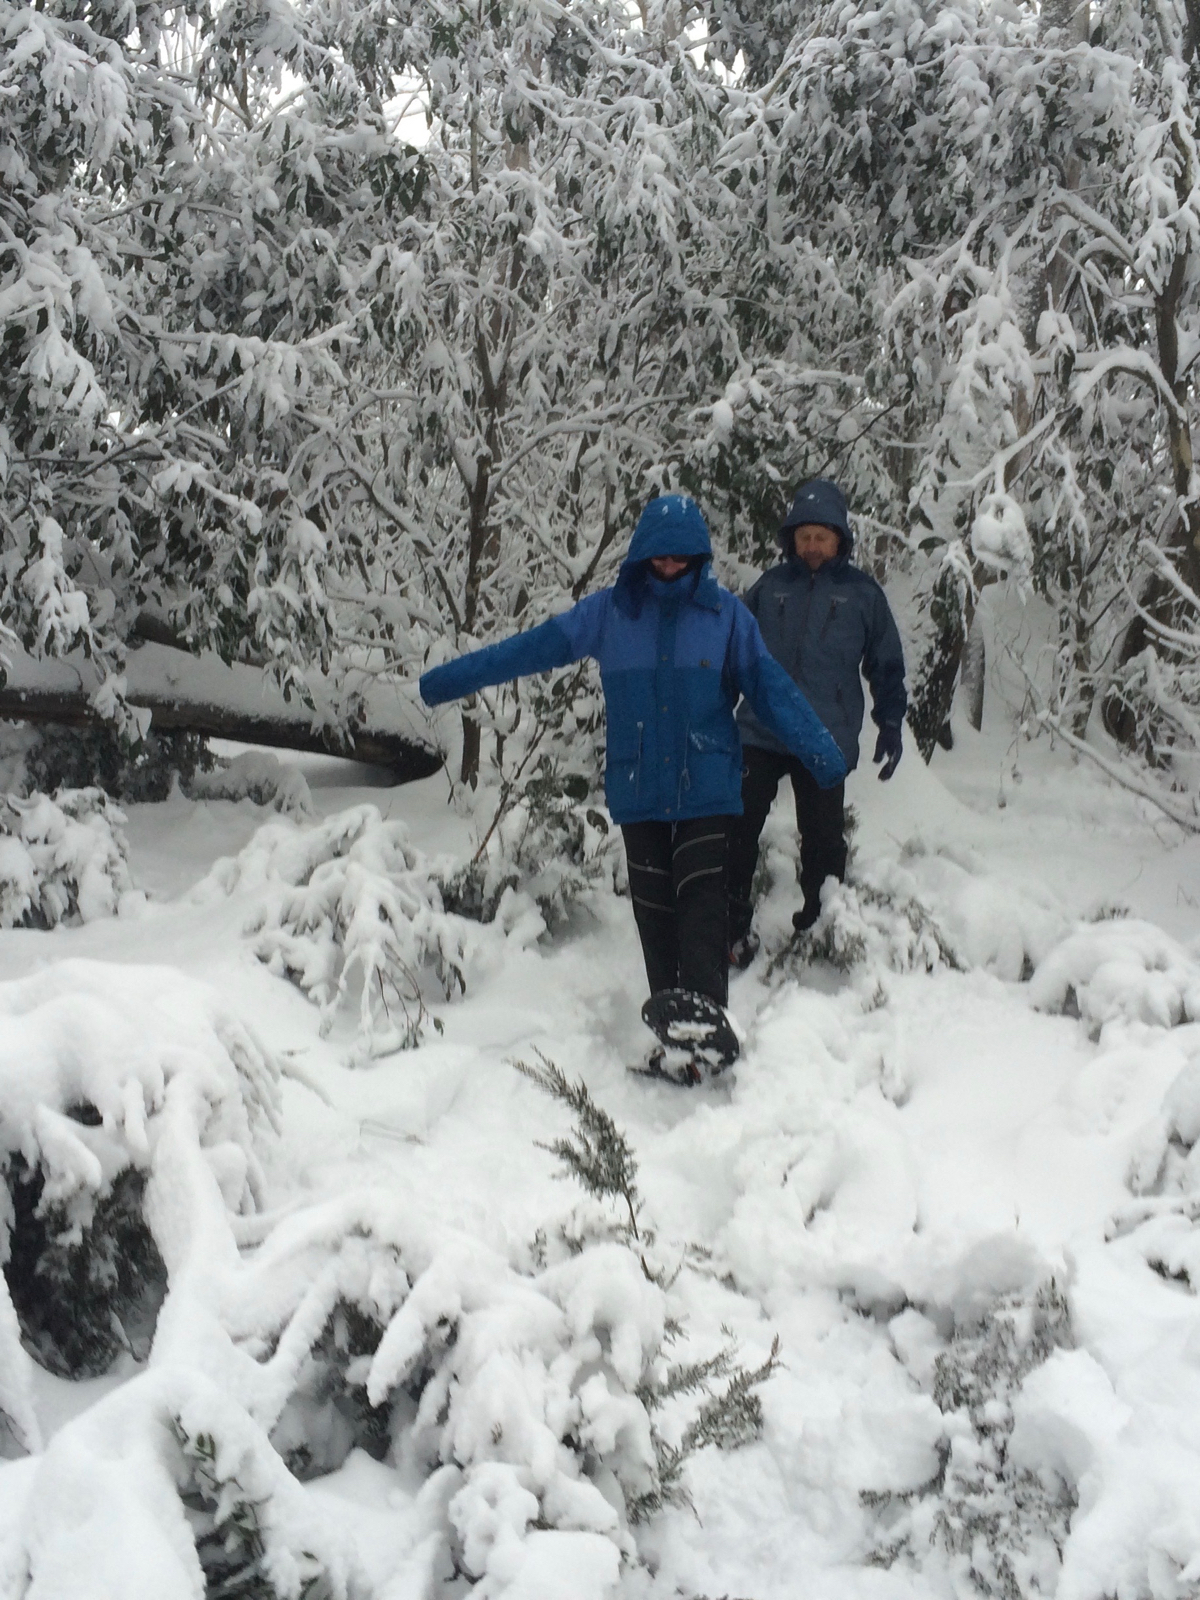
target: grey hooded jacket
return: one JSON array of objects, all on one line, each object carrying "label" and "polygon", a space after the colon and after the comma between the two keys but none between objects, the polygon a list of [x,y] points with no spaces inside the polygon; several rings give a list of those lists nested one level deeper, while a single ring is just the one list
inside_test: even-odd
[{"label": "grey hooded jacket", "polygon": [[[902,646],[896,625],[882,588],[872,577],[850,564],[853,540],[841,491],[825,479],[801,486],[779,538],[784,560],[763,575],[744,598],[757,622],[768,650],[793,679],[841,749],[849,771],[857,765],[865,705],[860,669],[871,689],[874,721],[879,726],[902,726],[907,705]],[[840,536],[839,554],[814,572],[794,554],[793,528],[807,521],[834,527]],[[736,715],[743,743],[784,753],[784,747],[744,700]]]}]

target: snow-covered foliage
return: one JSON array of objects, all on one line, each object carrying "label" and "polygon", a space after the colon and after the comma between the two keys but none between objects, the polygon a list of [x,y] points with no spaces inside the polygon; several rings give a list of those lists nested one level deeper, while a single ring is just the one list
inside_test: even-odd
[{"label": "snow-covered foliage", "polygon": [[[1030,1297],[1010,1295],[989,1306],[978,1322],[961,1327],[933,1364],[930,1388],[947,1427],[936,1479],[919,1490],[901,1494],[866,1491],[862,1498],[880,1522],[870,1560],[884,1567],[934,1550],[941,1556],[957,1592],[1019,1600],[1055,1593],[1066,1532],[1077,1502],[1070,1486],[1058,1480],[1044,1481],[1020,1457],[1021,1438],[1014,1439],[1017,1410],[1025,1396],[1025,1381],[1059,1351],[1073,1346],[1068,1303],[1053,1280]],[[893,1337],[903,1352],[911,1330],[898,1318]],[[909,1313],[909,1322],[921,1322],[919,1313]],[[1027,1452],[1040,1465],[1039,1451]]]},{"label": "snow-covered foliage", "polygon": [[493,921],[507,891],[519,891],[533,899],[549,929],[563,924],[572,908],[595,887],[610,888],[624,880],[624,863],[617,830],[603,807],[588,801],[586,779],[562,780],[555,775],[538,775],[502,798],[475,856],[443,881],[443,899],[454,909],[484,921]]},{"label": "snow-covered foliage", "polygon": [[1200,963],[1157,926],[1132,919],[1112,918],[1078,928],[1053,948],[1033,973],[1030,991],[1032,1003],[1044,1009],[1074,1012],[1097,1037],[1111,1021],[1141,1022],[1162,1028],[1200,1020]]},{"label": "snow-covered foliage", "polygon": [[312,816],[312,804],[307,781],[295,767],[286,765],[270,753],[263,751],[246,751],[210,771],[197,774],[188,785],[189,792],[196,798],[237,800],[248,799],[259,805],[269,805],[284,815],[300,819]]},{"label": "snow-covered foliage", "polygon": [[831,880],[822,891],[822,910],[817,922],[801,939],[798,950],[803,959],[823,961],[846,972],[868,961],[897,971],[934,970],[944,964],[955,967],[958,963],[950,947],[917,899],[903,896],[864,881],[844,885]]},{"label": "snow-covered foliage", "polygon": [[0,796],[0,925],[51,928],[76,918],[85,922],[117,914],[125,897],[135,895],[129,870],[126,843],[121,830],[125,818],[99,789],[62,790],[53,798],[38,792],[23,800],[13,795]]},{"label": "snow-covered foliage", "polygon": [[104,1371],[122,1350],[147,1347],[163,1290],[171,1235],[194,1228],[195,1185],[206,1186],[229,1211],[251,1210],[263,1193],[257,1141],[278,1119],[277,1067],[248,1030],[206,989],[167,968],[130,968],[76,960],[0,986],[0,1008],[5,1018],[0,1069],[0,1169],[4,1178],[1,1249],[5,1268],[0,1356],[0,1407],[27,1448],[37,1447],[28,1389],[31,1367],[16,1332],[44,1366],[75,1376]]},{"label": "snow-covered foliage", "polygon": [[13,738],[22,750],[22,765],[5,788],[12,792],[52,794],[59,789],[97,787],[121,803],[164,801],[176,783],[186,784],[212,763],[205,740],[196,734],[148,731],[131,741],[107,723],[79,729],[49,725],[38,730],[28,726]]},{"label": "snow-covered foliage", "polygon": [[[914,723],[926,758],[942,734],[981,587],[1001,577],[1046,596],[1057,618],[1042,718],[1080,741],[1097,704],[1110,731],[1149,762],[1141,780],[1194,820],[1193,667],[1200,574],[1188,409],[1197,323],[1194,41],[1178,8],[1100,0],[1084,8],[888,0],[869,8],[707,0],[683,15],[672,6],[404,3],[395,17],[308,0],[278,16],[204,6],[179,30],[155,12],[105,12],[89,39],[76,38],[69,6],[4,12],[5,224],[14,238],[0,278],[6,332],[4,590],[8,623],[34,651],[88,650],[101,672],[97,706],[122,721],[124,652],[141,623],[257,661],[300,690],[305,665],[404,672],[540,619],[610,577],[637,507],[664,485],[697,492],[717,528],[723,574],[740,582],[767,557],[788,487],[808,472],[831,472],[847,486],[866,564],[904,562],[918,586]],[[527,692],[500,688],[435,719],[457,777],[509,784],[548,725],[544,753],[595,767],[594,684],[575,671],[555,680],[560,699],[585,713],[569,726]],[[386,108],[416,96],[429,134],[419,153],[398,137]]]},{"label": "snow-covered foliage", "polygon": [[[854,849],[847,883],[827,881],[822,890],[821,914],[814,926],[774,959],[787,971],[814,961],[866,976],[885,970],[896,972],[983,969],[1011,982],[1027,979],[1070,930],[1068,920],[1054,899],[1031,884],[1014,884],[999,877],[978,852],[947,846],[934,846],[917,833],[896,852],[866,856]],[[774,846],[767,852],[785,886],[794,878],[791,853]]]},{"label": "snow-covered foliage", "polygon": [[[184,639],[232,654],[247,645],[284,671],[301,653],[328,646],[328,601],[323,589],[338,498],[321,414],[343,378],[337,360],[356,314],[351,287],[371,252],[367,212],[380,224],[411,202],[417,158],[387,136],[378,103],[295,12],[269,25],[249,10],[202,5],[185,24],[146,6],[93,8],[83,32],[69,4],[37,11],[7,3],[0,12],[0,139],[6,152],[2,207],[8,245],[0,275],[0,307],[6,339],[3,368],[4,604],[11,626],[36,653],[86,646],[119,685],[124,646],[143,607],[174,625]],[[276,91],[285,60],[299,87],[282,103]],[[119,691],[107,714],[121,715]]]},{"label": "snow-covered foliage", "polygon": [[245,930],[259,959],[273,971],[296,982],[320,1009],[325,1029],[345,1000],[357,996],[361,1042],[368,1054],[377,1055],[416,1045],[432,1021],[427,1009],[431,981],[443,1001],[465,992],[470,964],[487,948],[507,937],[524,943],[539,936],[545,925],[531,902],[506,889],[492,929],[485,933],[474,921],[444,910],[437,863],[427,861],[411,844],[403,822],[383,820],[376,806],[360,805],[308,828],[283,821],[263,826],[238,857],[218,862],[199,894],[250,892],[258,902]]},{"label": "snow-covered foliage", "polygon": [[[10,1191],[0,1365],[0,1400],[14,1444],[32,1451],[41,1446],[16,1319],[42,1359],[57,1354],[72,1375],[105,1368],[115,1352],[91,1347],[70,1363],[27,1318],[49,1300],[61,1319],[111,1318],[121,1340],[124,1280],[82,1296],[79,1272],[61,1295],[29,1293],[26,1231],[35,1223],[76,1254],[99,1254],[104,1199],[125,1172],[137,1171],[145,1250],[127,1263],[154,1341],[151,1367],[58,1436],[36,1465],[28,1517],[0,1556],[0,1573],[20,1566],[50,1594],[71,1570],[80,1596],[102,1595],[137,1543],[137,1574],[124,1580],[122,1594],[189,1594],[201,1569],[210,1588],[255,1582],[271,1597],[363,1594],[354,1557],[326,1519],[314,1515],[297,1482],[339,1468],[354,1447],[388,1459],[418,1483],[409,1577],[419,1587],[461,1576],[482,1600],[570,1570],[575,1593],[603,1600],[636,1550],[631,1525],[685,1492],[682,1465],[698,1447],[744,1443],[762,1424],[755,1388],[772,1371],[735,1369],[727,1354],[673,1365],[667,1351],[682,1331],[665,1286],[649,1277],[636,1247],[605,1239],[522,1273],[477,1240],[425,1221],[385,1192],[367,1190],[307,1207],[249,1234],[258,1247],[239,1257],[236,1220],[259,1192],[254,1123],[277,1114],[272,1063],[207,992],[159,969],[108,969],[76,963],[6,988],[0,1000],[23,1023],[8,1073],[0,1063]],[[653,1412],[704,1395],[677,1446],[660,1438]],[[103,1453],[110,1461],[86,1519],[71,1514],[69,1485],[90,1483]],[[41,1195],[36,1211],[20,1204],[18,1158],[36,1167]],[[187,1045],[171,1047],[162,1027],[167,1016],[186,1027]]]}]

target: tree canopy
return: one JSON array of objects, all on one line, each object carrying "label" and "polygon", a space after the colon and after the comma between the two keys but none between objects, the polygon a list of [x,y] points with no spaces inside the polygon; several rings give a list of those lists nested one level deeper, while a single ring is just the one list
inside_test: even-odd
[{"label": "tree canopy", "polygon": [[[902,566],[919,596],[914,725],[926,756],[947,716],[981,589],[1002,574],[1050,602],[1055,667],[1037,710],[1070,741],[1104,725],[1168,810],[1194,819],[1200,673],[1200,508],[1192,446],[1199,226],[1196,131],[1198,10],[1189,0],[919,3],[549,0],[152,4],[0,3],[0,606],[15,648],[91,657],[94,704],[120,721],[128,652],[148,632],[265,667],[303,695],[311,671],[412,677],[423,663],[537,620],[611,576],[638,506],[665,487],[695,492],[713,523],[729,582],[765,558],[790,487],[816,472],[839,478],[855,511],[862,559],[881,574]],[[590,726],[585,676],[550,689],[500,690],[464,712],[455,773],[509,776],[543,732]],[[424,109],[427,138],[415,149],[401,135],[411,105]]]}]

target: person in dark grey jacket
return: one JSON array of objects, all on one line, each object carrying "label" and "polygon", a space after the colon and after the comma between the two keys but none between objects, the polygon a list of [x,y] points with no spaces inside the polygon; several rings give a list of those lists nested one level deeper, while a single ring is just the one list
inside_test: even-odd
[{"label": "person in dark grey jacket", "polygon": [[[835,482],[815,478],[799,486],[779,535],[783,560],[760,578],[745,598],[770,652],[791,676],[841,749],[849,772],[857,765],[865,706],[860,670],[870,686],[878,735],[873,759],[885,781],[893,775],[902,753],[902,729],[907,703],[901,641],[883,590],[873,578],[850,563],[853,541],[845,499]],[[743,742],[742,816],[731,827],[728,867],[730,959],[735,966],[747,965],[758,945],[752,933],[752,883],[757,861],[759,839],[782,776],[791,777],[800,836],[802,906],[792,918],[798,932],[812,926],[820,913],[820,890],[827,877],[844,878],[847,852],[844,834],[844,783],[822,790],[744,701],[736,715]]]}]

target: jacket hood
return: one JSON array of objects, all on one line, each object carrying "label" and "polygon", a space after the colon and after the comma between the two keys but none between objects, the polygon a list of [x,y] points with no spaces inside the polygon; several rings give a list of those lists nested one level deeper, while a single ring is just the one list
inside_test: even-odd
[{"label": "jacket hood", "polygon": [[719,608],[719,590],[711,571],[712,548],[708,527],[697,503],[687,495],[669,494],[650,500],[641,513],[614,589],[615,599],[620,608],[632,617],[638,615],[646,592],[645,577],[647,561],[660,556],[702,557],[704,562],[691,597],[698,603],[712,609]]},{"label": "jacket hood", "polygon": [[815,523],[830,527],[839,534],[839,550],[831,565],[842,566],[849,561],[853,546],[853,534],[850,527],[847,504],[841,489],[832,480],[817,478],[802,483],[797,490],[778,534],[778,541],[785,558],[795,560],[793,529],[807,523]]},{"label": "jacket hood", "polygon": [[708,527],[698,505],[687,495],[669,494],[653,498],[644,508],[639,518],[624,565],[641,562],[657,557],[674,555],[690,557],[700,555],[711,557],[712,551]]}]

